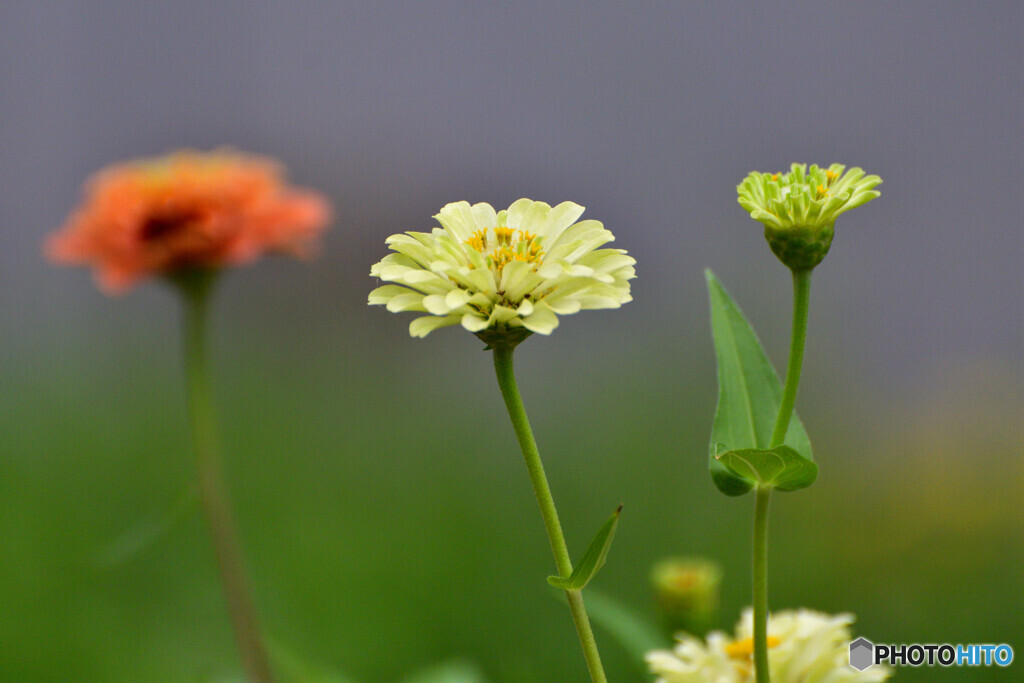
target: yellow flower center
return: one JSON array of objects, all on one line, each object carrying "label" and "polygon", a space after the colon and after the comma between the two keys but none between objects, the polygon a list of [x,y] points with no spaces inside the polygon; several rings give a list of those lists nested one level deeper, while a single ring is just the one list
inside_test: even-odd
[{"label": "yellow flower center", "polygon": [[520,261],[540,265],[544,254],[540,247],[540,238],[527,231],[519,231],[506,227],[494,227],[494,243],[492,244],[487,230],[479,229],[473,232],[465,244],[482,254],[487,258],[489,264],[500,274],[505,265],[513,261]]},{"label": "yellow flower center", "polygon": [[[749,658],[753,655],[754,645],[753,637],[735,641],[729,644],[725,648],[726,654],[730,657],[738,659],[744,659]],[[767,647],[772,648],[777,646],[782,642],[779,638],[772,636],[767,636]]]}]

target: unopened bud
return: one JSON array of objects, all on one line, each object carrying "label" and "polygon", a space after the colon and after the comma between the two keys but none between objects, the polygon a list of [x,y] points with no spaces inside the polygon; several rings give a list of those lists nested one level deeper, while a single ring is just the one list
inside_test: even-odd
[{"label": "unopened bud", "polygon": [[769,173],[751,172],[737,188],[739,202],[754,218],[765,226],[765,236],[771,249],[782,262],[794,271],[805,271],[816,267],[828,252],[832,242],[836,217],[879,196],[879,192],[873,189],[883,181],[876,175],[866,175],[860,167],[844,172],[844,165],[834,164],[827,169],[812,165],[808,171],[807,165],[793,163],[789,173]]},{"label": "unopened bud", "polygon": [[715,624],[719,603],[719,589],[721,581],[721,570],[718,564],[704,558],[694,557],[681,557],[662,560],[655,565],[651,575],[657,604],[667,626],[673,632],[682,630],[697,635],[703,635]]}]

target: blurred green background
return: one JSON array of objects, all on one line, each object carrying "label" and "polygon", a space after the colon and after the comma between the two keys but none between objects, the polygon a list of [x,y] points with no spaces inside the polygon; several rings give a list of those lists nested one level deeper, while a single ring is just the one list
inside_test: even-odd
[{"label": "blurred green background", "polygon": [[[572,550],[576,557],[616,504],[626,505],[615,543],[594,588],[656,621],[648,579],[652,563],[668,555],[704,555],[725,566],[720,627],[730,630],[749,599],[749,539],[753,501],[719,496],[706,473],[706,445],[717,390],[701,268],[711,266],[746,310],[776,365],[784,364],[789,322],[789,277],[735,201],[734,186],[750,170],[783,168],[794,160],[856,164],[885,178],[880,199],[842,218],[833,252],[815,274],[806,369],[797,408],[810,433],[822,472],[812,489],[774,498],[771,537],[771,606],[855,612],[856,632],[878,642],[1007,642],[1024,654],[1024,358],[1021,208],[1022,6],[1017,3],[752,7],[744,3],[559,5],[462,3],[105,3],[6,3],[0,7],[0,85],[5,105],[0,140],[0,681],[208,681],[232,677],[238,668],[202,517],[186,497],[193,472],[181,379],[177,301],[157,283],[111,299],[97,292],[84,272],[51,268],[41,257],[41,241],[71,210],[84,176],[108,162],[180,148],[228,144],[281,157],[297,183],[321,189],[335,201],[336,218],[320,258],[309,265],[273,259],[226,276],[215,303],[215,386],[233,494],[258,601],[268,630],[294,656],[364,681],[396,681],[426,666],[452,660],[470,662],[490,681],[580,682],[586,676],[567,612],[544,581],[553,565],[536,504],[482,344],[457,328],[410,340],[407,317],[365,307],[369,269],[394,231],[429,228],[439,206],[459,198],[505,206],[520,196],[583,203],[638,260],[633,301],[621,310],[566,316],[552,338],[531,338],[517,353],[519,380]],[[900,670],[896,680],[1019,680],[1020,662],[1008,669]],[[615,640],[597,630],[612,681],[648,680]]]}]

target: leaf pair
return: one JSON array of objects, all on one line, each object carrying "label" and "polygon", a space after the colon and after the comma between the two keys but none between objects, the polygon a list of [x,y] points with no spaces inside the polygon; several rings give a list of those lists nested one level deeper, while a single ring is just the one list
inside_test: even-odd
[{"label": "leaf pair", "polygon": [[582,590],[604,565],[617,527],[622,507],[621,503],[599,530],[581,560],[573,570],[571,575],[567,578],[559,576],[549,576],[547,580],[549,584],[556,588],[564,590]]},{"label": "leaf pair", "polygon": [[782,445],[773,446],[770,442],[783,393],[782,383],[753,330],[740,309],[709,269],[706,273],[710,299],[713,337],[718,364],[719,395],[709,448],[709,468],[714,483],[726,495],[739,496],[757,486],[790,491],[806,487],[814,482],[817,472],[808,437],[801,422],[794,412]]}]

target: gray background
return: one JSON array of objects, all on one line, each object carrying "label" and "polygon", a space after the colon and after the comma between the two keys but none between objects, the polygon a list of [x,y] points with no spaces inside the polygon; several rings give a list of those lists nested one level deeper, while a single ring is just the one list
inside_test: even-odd
[{"label": "gray background", "polygon": [[[819,273],[815,295],[845,356],[881,381],[924,372],[967,354],[1021,366],[1022,153],[1022,9],[1019,3],[601,3],[132,3],[5,3],[0,10],[2,121],[0,128],[1,306],[22,345],[56,330],[61,312],[96,304],[78,275],[45,267],[38,245],[75,203],[83,177],[108,162],[190,146],[204,149],[225,144],[282,157],[296,181],[324,189],[337,203],[337,219],[313,278],[363,323],[372,316],[358,305],[367,265],[380,256],[383,237],[403,229],[426,229],[440,205],[462,198],[505,205],[519,196],[584,203],[640,261],[635,301],[615,322],[673,336],[702,321],[700,269],[714,266],[741,298],[783,281],[734,198],[734,186],[750,169],[780,169],[797,160],[859,165],[883,177],[882,199],[842,220],[833,254]],[[292,276],[274,284],[300,293],[306,285]],[[373,313],[376,326],[400,326]]]}]

